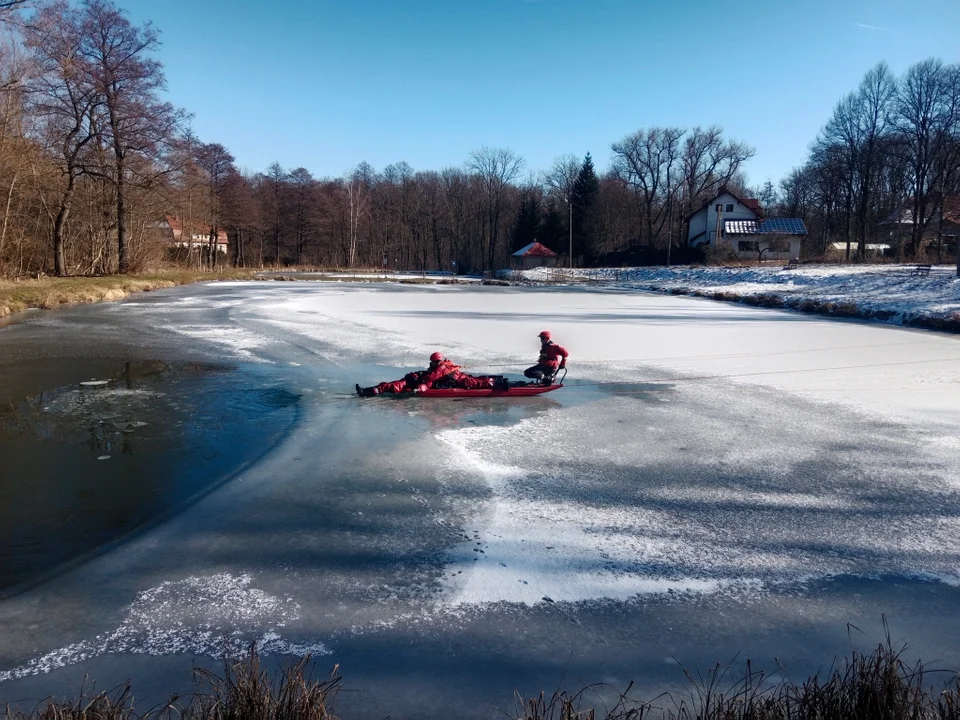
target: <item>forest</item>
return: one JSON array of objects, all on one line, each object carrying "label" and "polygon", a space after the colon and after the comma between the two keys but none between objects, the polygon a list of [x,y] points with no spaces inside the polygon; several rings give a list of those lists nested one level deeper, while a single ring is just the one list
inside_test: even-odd
[{"label": "forest", "polygon": [[846,261],[865,260],[870,243],[890,242],[892,222],[910,218],[893,251],[898,259],[951,259],[960,222],[960,66],[929,58],[896,76],[883,61],[875,65],[837,105],[809,146],[807,161],[779,180],[751,186],[746,170],[755,152],[748,139],[728,138],[721,127],[642,127],[642,118],[623,118],[626,135],[612,140],[599,171],[590,152],[573,148],[545,170],[528,167],[518,151],[501,147],[479,147],[457,166],[417,170],[402,160],[379,169],[361,161],[341,177],[316,177],[307,167],[284,168],[277,162],[258,172],[242,172],[231,152],[214,138],[197,138],[190,128],[190,110],[167,102],[163,65],[155,57],[161,38],[152,24],[136,25],[109,0],[27,2],[10,0],[0,4],[0,276],[93,275],[136,272],[163,264],[197,268],[361,267],[482,272],[507,266],[510,253],[536,240],[578,266],[673,264],[710,260],[701,250],[687,247],[687,218],[725,186],[742,198],[756,198],[769,216],[803,218],[809,233],[802,252],[807,259],[823,259],[831,243],[847,242]]}]

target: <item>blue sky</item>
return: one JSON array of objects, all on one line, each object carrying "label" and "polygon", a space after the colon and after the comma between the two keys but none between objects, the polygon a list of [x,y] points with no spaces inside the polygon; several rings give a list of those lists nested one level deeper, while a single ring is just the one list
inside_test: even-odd
[{"label": "blue sky", "polygon": [[913,63],[935,55],[949,62],[960,62],[960,3],[956,0],[745,0],[734,4],[697,0],[270,0],[117,0],[137,23],[150,19],[162,32],[163,45],[157,56],[165,66],[170,100],[194,113],[193,128],[202,141],[223,143],[246,170],[261,171],[275,160],[286,168],[305,167],[318,177],[340,176],[364,160],[379,170],[391,162],[406,161],[417,171],[461,165],[471,151],[482,146],[508,147],[525,158],[527,171],[547,170],[558,155],[592,153],[599,170],[609,166],[610,144],[639,129],[657,125],[721,125],[728,136],[750,143],[758,152],[746,169],[752,184],[778,179],[805,160],[807,148],[841,96],[856,87],[866,70],[884,59],[898,75]]}]

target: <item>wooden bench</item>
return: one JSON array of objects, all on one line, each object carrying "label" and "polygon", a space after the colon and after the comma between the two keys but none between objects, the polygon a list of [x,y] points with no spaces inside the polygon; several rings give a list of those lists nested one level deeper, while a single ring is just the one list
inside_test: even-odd
[{"label": "wooden bench", "polygon": [[799,265],[799,261],[796,257],[789,260],[787,265],[782,269],[796,269]]},{"label": "wooden bench", "polygon": [[928,276],[932,268],[932,264],[917,264],[913,269],[910,274],[920,276]]}]

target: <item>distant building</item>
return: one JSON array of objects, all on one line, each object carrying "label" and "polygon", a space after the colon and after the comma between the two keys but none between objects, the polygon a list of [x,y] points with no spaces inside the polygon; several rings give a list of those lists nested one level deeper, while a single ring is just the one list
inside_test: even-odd
[{"label": "distant building", "polygon": [[557,265],[558,254],[538,242],[533,242],[512,254],[512,268],[518,270],[524,270],[542,266],[553,267]]},{"label": "distant building", "polygon": [[802,241],[808,232],[801,218],[766,218],[762,207],[756,199],[741,199],[723,186],[715,196],[688,217],[688,244],[694,247],[704,245],[720,250],[726,249],[730,253],[741,259],[792,259],[799,258]]},{"label": "distant building", "polygon": [[[192,227],[184,231],[184,225],[179,218],[173,215],[165,215],[163,219],[154,226],[172,247],[187,248],[192,244],[194,248],[209,248],[210,238],[213,228],[196,222]],[[228,240],[227,231],[218,228],[217,232],[216,249],[218,253],[227,253]]]},{"label": "distant building", "polygon": [[[920,250],[937,252],[938,235],[942,243],[941,251],[953,251],[960,236],[960,196],[946,196],[941,221],[941,214],[937,211],[932,211],[923,233]],[[914,222],[912,202],[905,205],[877,224],[877,241],[890,245],[892,252],[896,253],[904,243],[912,237]]]},{"label": "distant building", "polygon": [[[878,257],[883,256],[889,253],[891,249],[890,243],[865,243],[864,250],[866,256]],[[847,244],[844,240],[839,242],[831,242],[827,249],[829,255],[838,258],[842,258],[846,256]],[[858,245],[856,241],[850,242],[850,251],[852,256],[858,252]]]}]

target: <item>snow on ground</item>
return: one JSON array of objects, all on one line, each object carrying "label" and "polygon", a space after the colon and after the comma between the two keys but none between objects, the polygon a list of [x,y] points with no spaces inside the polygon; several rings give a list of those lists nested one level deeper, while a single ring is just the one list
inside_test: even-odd
[{"label": "snow on ground", "polygon": [[915,265],[804,265],[796,268],[772,267],[654,267],[611,269],[563,269],[541,268],[520,273],[522,277],[535,281],[591,280],[608,285],[713,297],[719,293],[727,293],[730,299],[763,297],[764,303],[833,314],[874,318],[897,324],[910,324],[931,320],[944,322],[943,329],[960,330],[960,281],[954,268],[949,266],[934,267],[928,276],[914,274]]}]

